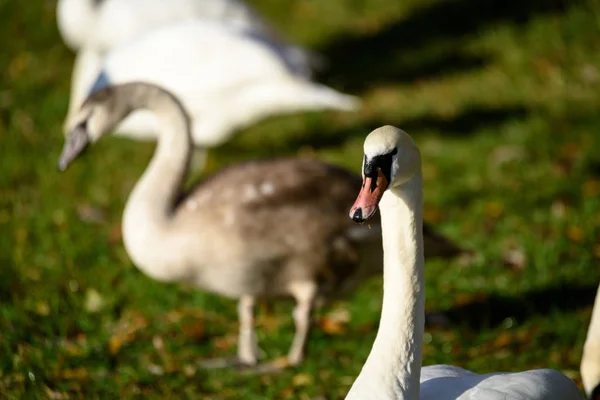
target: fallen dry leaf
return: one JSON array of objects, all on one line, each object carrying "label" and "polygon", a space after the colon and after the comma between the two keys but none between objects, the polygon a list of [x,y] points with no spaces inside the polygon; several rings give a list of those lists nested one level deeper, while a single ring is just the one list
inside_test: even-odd
[{"label": "fallen dry leaf", "polygon": [[48,398],[48,399],[55,400],[66,400],[70,398],[68,394],[68,393],[63,392],[55,391],[46,386],[44,390]]},{"label": "fallen dry leaf", "polygon": [[84,347],[85,343],[75,343],[71,341],[68,340],[63,343],[63,348],[66,354],[70,356],[79,356],[84,355],[85,351]]},{"label": "fallen dry leaf", "polygon": [[599,243],[595,245],[594,250],[594,254],[596,258],[600,258],[600,243]]},{"label": "fallen dry leaf", "polygon": [[292,382],[295,387],[306,386],[312,385],[314,380],[312,376],[308,374],[304,373],[298,373],[300,374],[296,374],[292,379]]},{"label": "fallen dry leaf", "polygon": [[564,218],[566,214],[568,207],[566,203],[561,200],[557,200],[552,203],[551,207],[551,211],[552,215],[556,218]]},{"label": "fallen dry leaf", "polygon": [[485,206],[485,212],[488,217],[496,219],[502,215],[504,211],[504,206],[501,202],[497,201],[490,201],[492,202],[488,202]]},{"label": "fallen dry leaf", "polygon": [[426,222],[434,224],[435,223],[439,223],[443,218],[442,212],[438,209],[430,206],[430,207],[425,208],[423,212],[423,217]]},{"label": "fallen dry leaf", "polygon": [[204,325],[199,321],[192,321],[194,322],[187,323],[182,326],[182,331],[185,336],[195,339],[200,339],[204,337],[205,330],[204,329]]},{"label": "fallen dry leaf", "polygon": [[350,322],[351,318],[351,314],[347,308],[344,308],[340,306],[338,306],[327,314],[327,318],[341,323],[346,323]]},{"label": "fallen dry leaf", "polygon": [[156,335],[155,335],[152,340],[153,345],[156,351],[157,350],[159,352],[164,351],[164,342],[162,338],[160,336]]},{"label": "fallen dry leaf", "polygon": [[184,315],[183,311],[179,310],[171,310],[166,313],[165,317],[168,322],[174,324],[174,323],[178,323],[184,316]]},{"label": "fallen dry leaf", "polygon": [[284,322],[288,319],[281,315],[277,315],[271,314],[267,315],[262,315],[258,316],[256,326],[268,333],[269,332],[274,332],[279,331]]},{"label": "fallen dry leaf", "polygon": [[350,312],[346,308],[338,307],[330,312],[318,322],[319,325],[324,332],[331,335],[339,335],[344,333],[346,329],[346,324],[351,321],[351,316]]},{"label": "fallen dry leaf", "polygon": [[132,341],[135,337],[135,335],[138,331],[147,327],[148,323],[145,317],[140,314],[135,314],[132,316],[122,318],[115,329],[115,331],[109,340],[108,345],[109,352],[113,355],[117,354],[121,347]]},{"label": "fallen dry leaf", "polygon": [[237,335],[231,334],[219,337],[215,337],[212,341],[212,345],[215,349],[222,350],[228,350],[236,346],[237,342]]},{"label": "fallen dry leaf", "polygon": [[504,332],[501,332],[495,337],[494,342],[494,346],[498,348],[504,347],[508,345],[513,342],[514,338],[514,334],[513,336],[512,333],[507,331],[502,331]]},{"label": "fallen dry leaf", "polygon": [[455,305],[458,306],[469,305],[469,304],[482,302],[486,300],[488,296],[485,292],[478,292],[476,293],[460,293],[456,295],[454,299],[455,301]]},{"label": "fallen dry leaf", "polygon": [[71,380],[84,380],[88,378],[89,374],[86,368],[75,368],[73,369],[66,369],[59,371],[58,375],[60,379]]},{"label": "fallen dry leaf", "polygon": [[560,148],[559,152],[559,156],[562,157],[572,160],[576,159],[576,158],[580,157],[581,153],[581,143],[572,142],[564,145]]},{"label": "fallen dry leaf", "polygon": [[119,224],[115,224],[110,228],[109,235],[109,243],[113,244],[117,244],[121,242],[122,238],[122,232],[121,225]]},{"label": "fallen dry leaf", "polygon": [[292,388],[286,388],[281,391],[280,396],[282,398],[291,398],[294,393],[294,389]]},{"label": "fallen dry leaf", "polygon": [[345,326],[343,323],[325,317],[320,320],[319,323],[320,328],[327,334],[332,335],[340,335],[345,333]]},{"label": "fallen dry leaf", "polygon": [[370,333],[376,331],[377,328],[376,328],[375,324],[371,322],[367,322],[357,327],[356,332],[360,333],[361,334],[366,333]]},{"label": "fallen dry leaf", "polygon": [[566,231],[567,236],[571,241],[576,242],[580,242],[584,239],[584,234],[582,229],[576,226],[570,225],[567,229],[567,233]]},{"label": "fallen dry leaf", "polygon": [[38,301],[40,302],[36,303],[35,310],[36,313],[41,316],[48,316],[50,313],[50,307],[47,301]]},{"label": "fallen dry leaf", "polygon": [[105,221],[106,217],[106,212],[100,208],[92,205],[88,203],[77,204],[77,213],[80,220],[84,222],[93,223],[101,223]]},{"label": "fallen dry leaf", "polygon": [[185,364],[183,368],[183,372],[186,377],[191,377],[195,375],[197,370],[198,369],[194,366],[189,364]]},{"label": "fallen dry leaf", "polygon": [[495,166],[501,166],[508,163],[513,163],[518,161],[524,158],[525,153],[522,147],[518,146],[505,145],[494,148],[496,149],[491,153],[490,158],[492,162]]},{"label": "fallen dry leaf", "polygon": [[155,335],[152,340],[153,346],[161,360],[164,367],[162,367],[164,371],[168,372],[172,372],[176,370],[175,364],[171,355],[166,348],[163,340],[159,335]]},{"label": "fallen dry leaf", "polygon": [[587,180],[583,185],[583,192],[586,197],[597,197],[600,192],[600,182],[597,180]]},{"label": "fallen dry leaf", "polygon": [[422,174],[424,179],[428,181],[432,181],[437,179],[439,175],[439,170],[435,165],[429,164],[424,164],[422,170]]},{"label": "fallen dry leaf", "polygon": [[290,366],[289,359],[285,356],[281,356],[271,360],[268,364],[273,367],[277,370],[282,370]]},{"label": "fallen dry leaf", "polygon": [[598,70],[594,65],[590,64],[586,64],[581,68],[580,73],[581,79],[586,83],[593,83],[597,81],[600,76]]},{"label": "fallen dry leaf", "polygon": [[297,154],[299,157],[316,158],[316,152],[314,148],[311,146],[305,145],[303,146],[302,146],[298,149]]},{"label": "fallen dry leaf", "polygon": [[543,58],[539,57],[541,58],[536,58],[532,60],[533,67],[539,76],[545,77],[547,76],[553,71],[557,68],[552,61],[546,58]]},{"label": "fallen dry leaf", "polygon": [[11,80],[16,79],[23,74],[24,74],[31,64],[32,60],[32,57],[30,53],[26,51],[19,53],[9,61],[6,71]]},{"label": "fallen dry leaf", "polygon": [[154,364],[149,364],[147,368],[148,368],[148,370],[151,374],[159,376],[164,375],[164,370],[161,366]]}]

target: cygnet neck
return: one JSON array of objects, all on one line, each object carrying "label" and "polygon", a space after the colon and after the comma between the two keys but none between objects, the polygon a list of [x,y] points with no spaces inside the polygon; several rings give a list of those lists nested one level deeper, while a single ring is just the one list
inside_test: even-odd
[{"label": "cygnet neck", "polygon": [[176,98],[166,91],[152,85],[137,83],[118,86],[113,89],[123,92],[114,94],[122,99],[123,112],[127,114],[133,110],[146,109],[154,113],[159,123],[159,133],[157,145],[151,161],[132,191],[125,207],[123,219],[123,240],[128,253],[136,265],[150,276],[162,280],[180,280],[187,271],[178,271],[174,266],[167,270],[161,261],[167,253],[173,253],[172,249],[168,249],[169,243],[169,236],[172,232],[176,199],[180,193],[182,184],[186,176],[192,149],[189,118],[183,107]]}]

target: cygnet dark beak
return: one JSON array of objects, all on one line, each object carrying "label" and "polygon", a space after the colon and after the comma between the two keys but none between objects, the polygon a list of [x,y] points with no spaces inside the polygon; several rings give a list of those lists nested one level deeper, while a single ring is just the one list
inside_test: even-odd
[{"label": "cygnet dark beak", "polygon": [[80,125],[73,129],[65,141],[58,163],[58,169],[61,171],[65,171],[68,166],[85,150],[90,141],[88,133],[84,127]]}]

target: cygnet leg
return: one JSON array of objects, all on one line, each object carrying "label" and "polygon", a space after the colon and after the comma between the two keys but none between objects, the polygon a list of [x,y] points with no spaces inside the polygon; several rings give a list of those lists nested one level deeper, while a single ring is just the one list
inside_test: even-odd
[{"label": "cygnet leg", "polygon": [[256,301],[255,297],[246,295],[240,298],[238,305],[239,331],[238,346],[238,357],[240,362],[247,365],[254,365],[257,363],[258,355],[258,350],[257,341],[254,324],[254,309]]},{"label": "cygnet leg", "polygon": [[294,366],[300,364],[303,359],[304,349],[311,323],[311,311],[317,292],[317,286],[315,282],[296,282],[291,285],[290,292],[296,301],[296,305],[293,311],[293,317],[296,329],[291,347],[288,354],[288,360],[290,365]]}]

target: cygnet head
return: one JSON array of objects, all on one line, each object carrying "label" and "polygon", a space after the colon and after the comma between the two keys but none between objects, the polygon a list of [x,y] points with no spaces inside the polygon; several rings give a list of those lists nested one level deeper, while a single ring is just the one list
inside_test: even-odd
[{"label": "cygnet head", "polygon": [[387,125],[376,129],[367,136],[364,143],[364,157],[362,169],[363,183],[360,193],[350,211],[350,218],[357,222],[362,223],[374,215],[385,191],[390,188],[400,186],[409,181],[420,169],[421,161],[420,152],[413,140],[407,133],[393,126]]},{"label": "cygnet head", "polygon": [[95,142],[106,133],[113,129],[122,119],[124,115],[130,112],[125,101],[119,96],[115,94],[115,87],[107,87],[90,95],[82,105],[77,113],[73,117],[70,124],[58,165],[58,168],[63,171],[86,149],[89,144]]}]

